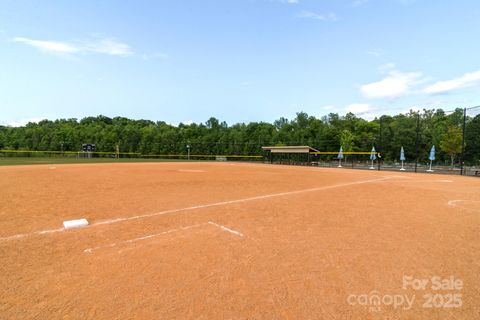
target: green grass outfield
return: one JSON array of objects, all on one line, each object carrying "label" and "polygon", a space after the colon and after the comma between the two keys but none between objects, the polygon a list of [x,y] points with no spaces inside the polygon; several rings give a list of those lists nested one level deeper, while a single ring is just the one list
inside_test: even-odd
[{"label": "green grass outfield", "polygon": [[90,163],[123,163],[146,162],[169,162],[176,161],[174,162],[183,161],[202,161],[200,160],[172,159],[151,159],[129,158],[121,158],[117,159],[113,158],[83,158],[51,157],[0,157],[0,166],[15,165],[24,165],[47,164],[67,164]]}]

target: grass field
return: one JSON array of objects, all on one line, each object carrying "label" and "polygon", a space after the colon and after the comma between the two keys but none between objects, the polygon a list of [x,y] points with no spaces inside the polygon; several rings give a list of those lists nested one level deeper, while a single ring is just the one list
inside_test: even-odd
[{"label": "grass field", "polygon": [[[239,163],[201,162],[154,163],[72,164],[0,167],[0,319],[453,319],[478,319],[480,312],[480,180],[468,177]],[[61,226],[64,220],[86,218],[90,223],[88,227],[66,230]],[[433,286],[434,277],[455,282],[455,288],[436,290]]]},{"label": "grass field", "polygon": [[81,158],[55,157],[0,157],[0,166],[13,165],[24,165],[47,164],[74,164],[81,163],[85,164],[92,163],[122,163],[145,162],[162,162],[169,161],[167,162],[186,161],[195,161],[197,160],[174,159],[152,159],[130,158],[121,158],[117,159],[113,158]]}]

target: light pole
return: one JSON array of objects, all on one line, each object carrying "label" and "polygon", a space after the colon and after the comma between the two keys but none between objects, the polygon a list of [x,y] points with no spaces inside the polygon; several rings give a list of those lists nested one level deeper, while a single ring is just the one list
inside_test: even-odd
[{"label": "light pole", "polygon": [[190,145],[188,145],[186,146],[187,150],[187,159],[190,160]]}]

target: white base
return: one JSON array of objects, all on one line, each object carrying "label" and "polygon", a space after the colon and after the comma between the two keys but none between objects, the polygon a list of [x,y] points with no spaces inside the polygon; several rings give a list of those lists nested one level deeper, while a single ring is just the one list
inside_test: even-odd
[{"label": "white base", "polygon": [[337,167],[341,168],[343,166],[340,165]]},{"label": "white base", "polygon": [[434,170],[429,169],[427,170],[425,171],[427,172],[434,172]]},{"label": "white base", "polygon": [[64,228],[67,229],[82,227],[88,226],[89,223],[88,222],[86,219],[82,218],[83,219],[72,220],[64,221],[63,224]]},{"label": "white base", "polygon": [[401,168],[400,171],[405,171],[407,169]]},{"label": "white base", "polygon": [[373,167],[369,167],[370,170],[374,170],[376,168]]}]

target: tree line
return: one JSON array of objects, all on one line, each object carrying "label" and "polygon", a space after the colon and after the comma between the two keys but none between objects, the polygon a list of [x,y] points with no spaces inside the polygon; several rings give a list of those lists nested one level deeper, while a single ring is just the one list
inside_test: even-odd
[{"label": "tree line", "polygon": [[139,153],[146,155],[163,154],[187,154],[187,144],[192,154],[257,155],[262,154],[261,147],[269,145],[308,145],[322,151],[337,151],[341,145],[344,151],[370,151],[373,145],[382,155],[383,159],[390,160],[398,159],[401,146],[405,149],[407,160],[413,160],[418,146],[420,160],[425,160],[432,145],[436,145],[439,152],[437,158],[441,161],[457,162],[462,149],[462,139],[466,145],[464,161],[477,164],[480,159],[480,116],[466,118],[465,137],[463,137],[463,109],[459,109],[447,113],[441,109],[426,110],[391,116],[384,115],[369,121],[350,113],[342,116],[334,112],[318,119],[303,112],[297,113],[295,118],[290,120],[282,117],[272,123],[264,122],[237,123],[230,126],[213,117],[202,123],[172,125],[163,121],[135,120],[122,117],[109,118],[105,116],[87,117],[80,120],[74,118],[70,119],[45,120],[20,127],[0,126],[0,149],[50,151],[80,151],[82,143],[95,143],[98,151],[108,152]]}]

